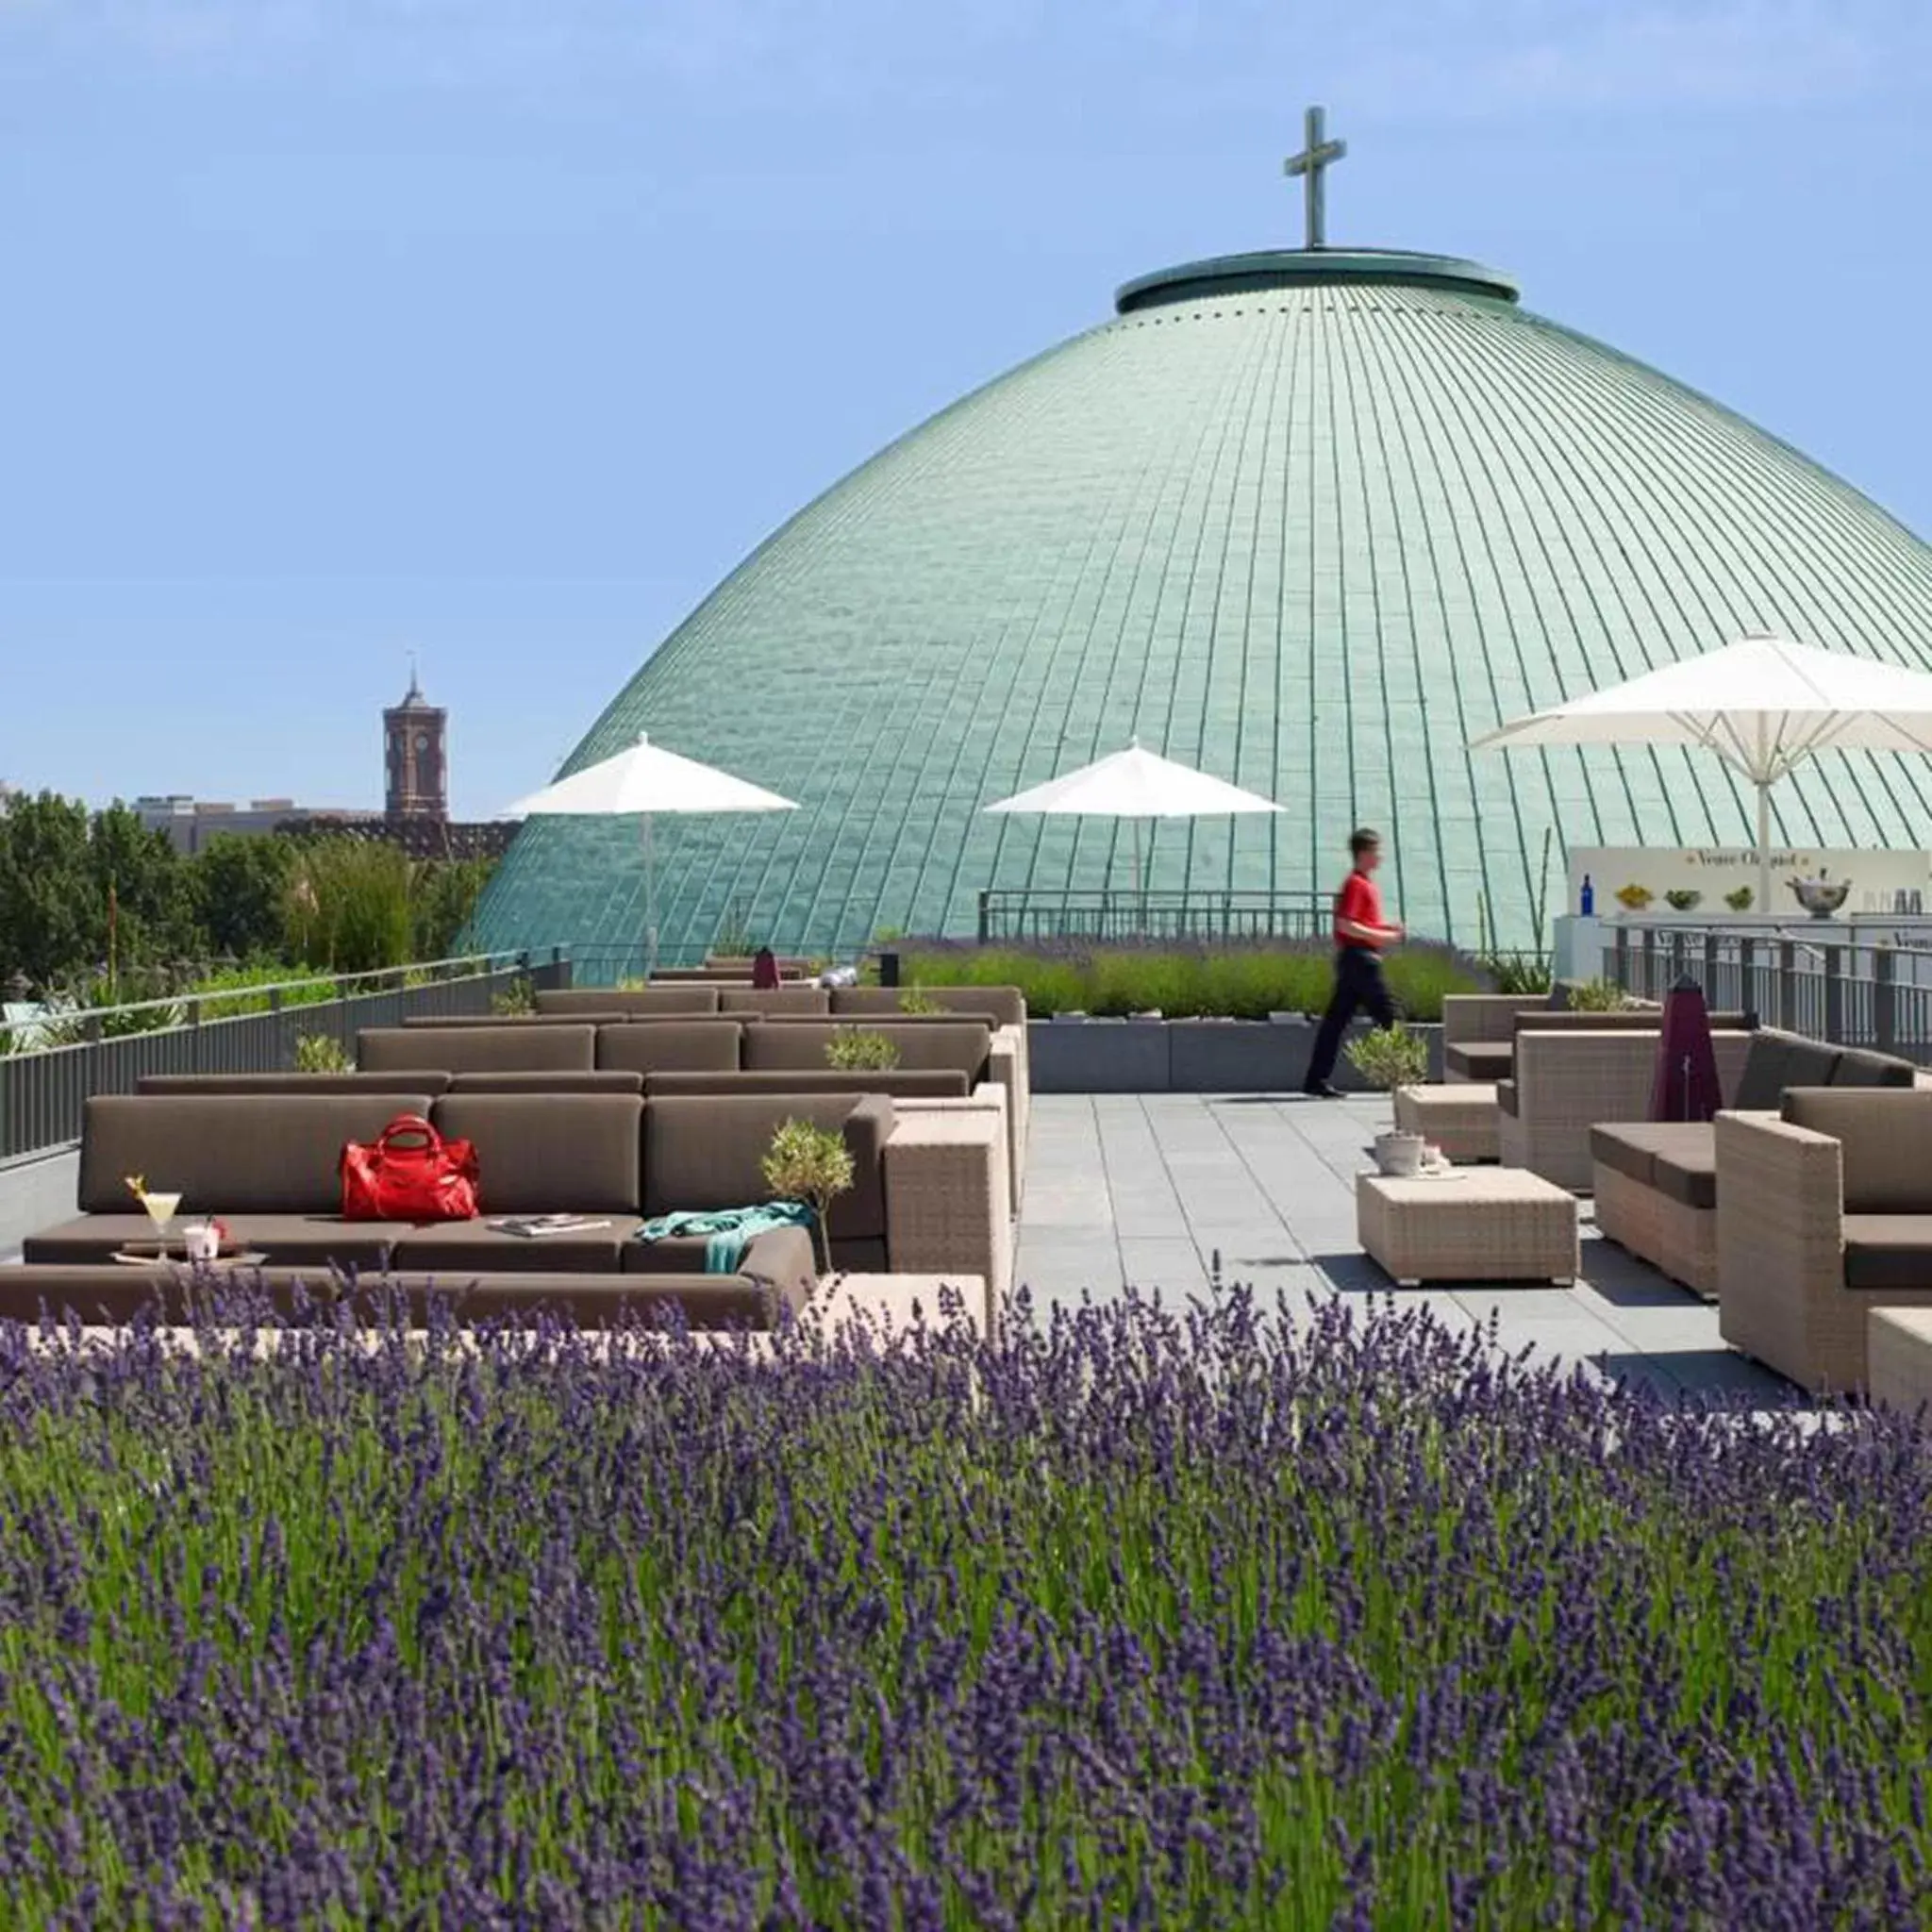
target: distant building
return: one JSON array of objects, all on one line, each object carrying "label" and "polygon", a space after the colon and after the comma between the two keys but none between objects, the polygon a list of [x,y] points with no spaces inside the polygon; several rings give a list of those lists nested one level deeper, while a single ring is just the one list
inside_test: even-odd
[{"label": "distant building", "polygon": [[446,710],[427,704],[412,667],[410,686],[400,705],[384,711],[386,763],[386,816],[392,824],[427,821],[441,823],[447,820]]},{"label": "distant building", "polygon": [[193,856],[204,849],[208,840],[216,835],[260,836],[299,824],[310,830],[345,830],[382,823],[379,815],[372,812],[305,807],[289,798],[257,799],[243,805],[197,799],[186,794],[136,797],[131,808],[146,828],[164,832],[183,856]]},{"label": "distant building", "polygon": [[[384,710],[385,808],[381,811],[303,806],[289,798],[257,799],[243,806],[177,794],[136,798],[132,808],[146,827],[166,832],[179,852],[192,857],[216,834],[258,835],[279,832],[291,836],[344,835],[396,843],[412,859],[463,859],[502,857],[518,828],[511,820],[453,824],[448,817],[447,711],[427,703],[414,672],[402,703]],[[0,783],[0,812],[10,789]]]}]

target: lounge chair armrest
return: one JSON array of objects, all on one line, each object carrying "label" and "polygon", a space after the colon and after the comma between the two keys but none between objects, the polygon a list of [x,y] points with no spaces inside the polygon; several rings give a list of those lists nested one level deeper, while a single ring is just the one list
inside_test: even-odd
[{"label": "lounge chair armrest", "polygon": [[1839,1141],[1772,1116],[1727,1111],[1718,1114],[1715,1127],[1718,1284],[1723,1339],[1808,1388],[1817,1386],[1820,1326],[1833,1322],[1844,1299],[1842,1154]]},{"label": "lounge chair armrest", "polygon": [[1522,1012],[1548,1009],[1547,995],[1489,994],[1450,994],[1442,1002],[1442,1039],[1444,1045],[1507,1042],[1512,1037],[1515,1017]]}]

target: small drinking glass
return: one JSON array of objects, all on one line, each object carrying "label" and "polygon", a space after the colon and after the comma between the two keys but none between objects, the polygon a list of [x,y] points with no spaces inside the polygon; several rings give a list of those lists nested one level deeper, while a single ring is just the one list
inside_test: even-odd
[{"label": "small drinking glass", "polygon": [[167,1230],[178,1209],[182,1197],[180,1191],[159,1192],[149,1191],[142,1195],[142,1204],[155,1228],[158,1242],[160,1255],[165,1257],[167,1242]]}]

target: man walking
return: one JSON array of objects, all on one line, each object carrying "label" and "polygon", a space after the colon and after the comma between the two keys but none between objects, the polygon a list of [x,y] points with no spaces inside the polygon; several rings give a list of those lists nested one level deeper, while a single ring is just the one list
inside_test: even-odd
[{"label": "man walking", "polygon": [[1403,938],[1401,925],[1384,922],[1379,894],[1373,876],[1381,860],[1380,839],[1375,831],[1360,827],[1350,835],[1353,868],[1335,898],[1334,935],[1337,949],[1335,987],[1313,1046],[1303,1091],[1312,1097],[1338,1098],[1341,1091],[1331,1083],[1344,1030],[1358,1008],[1366,1008],[1379,1028],[1393,1026],[1397,1015],[1381,973],[1381,948]]}]

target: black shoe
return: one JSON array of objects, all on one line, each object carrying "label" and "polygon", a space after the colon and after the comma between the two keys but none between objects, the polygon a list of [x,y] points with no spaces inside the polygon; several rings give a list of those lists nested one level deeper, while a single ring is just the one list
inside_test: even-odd
[{"label": "black shoe", "polygon": [[1321,1099],[1339,1099],[1343,1097],[1341,1090],[1327,1080],[1307,1082],[1301,1091],[1306,1097]]}]

